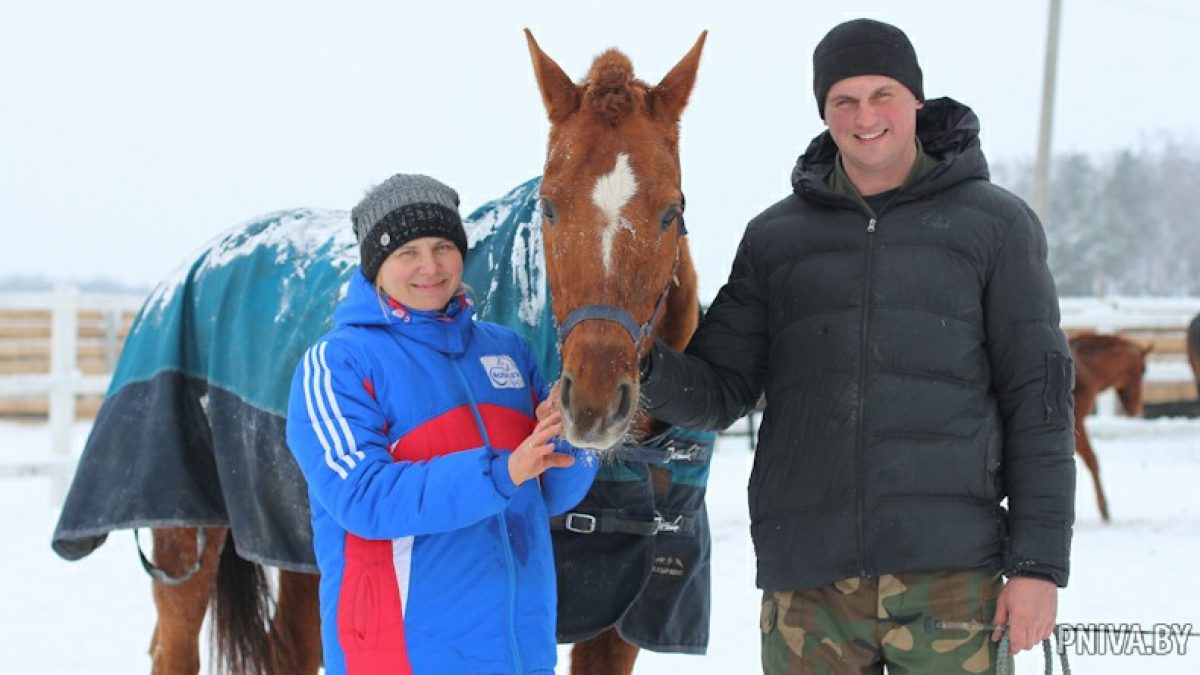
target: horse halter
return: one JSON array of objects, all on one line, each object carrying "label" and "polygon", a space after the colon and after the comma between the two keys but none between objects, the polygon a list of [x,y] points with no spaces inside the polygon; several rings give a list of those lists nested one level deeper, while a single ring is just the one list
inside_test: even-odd
[{"label": "horse halter", "polygon": [[[671,287],[675,282],[678,273],[680,252],[677,244],[671,274],[655,305],[653,312],[647,321],[639,326],[627,310],[616,306],[605,304],[586,304],[573,309],[567,316],[559,328],[557,339],[560,352],[571,331],[582,322],[592,320],[610,321],[619,325],[629,334],[634,344],[637,360],[641,359],[644,340],[650,335],[662,312]],[[686,205],[686,199],[682,194],[677,219],[677,224],[680,238],[688,233],[683,218],[683,212]]]}]

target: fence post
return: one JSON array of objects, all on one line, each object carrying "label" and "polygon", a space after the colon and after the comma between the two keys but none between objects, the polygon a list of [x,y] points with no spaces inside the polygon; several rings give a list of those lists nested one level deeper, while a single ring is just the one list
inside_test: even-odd
[{"label": "fence post", "polygon": [[63,284],[55,288],[51,327],[51,389],[49,401],[48,421],[51,428],[51,451],[55,465],[51,472],[51,499],[54,504],[61,504],[65,498],[73,468],[70,459],[72,453],[76,403],[74,381],[76,377],[79,291],[76,287]]}]

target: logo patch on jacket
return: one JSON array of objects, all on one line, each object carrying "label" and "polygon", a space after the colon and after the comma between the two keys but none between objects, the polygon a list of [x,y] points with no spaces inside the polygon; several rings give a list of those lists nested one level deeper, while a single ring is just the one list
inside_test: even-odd
[{"label": "logo patch on jacket", "polygon": [[940,213],[925,213],[921,218],[922,225],[940,230],[948,230],[951,226],[950,218]]},{"label": "logo patch on jacket", "polygon": [[516,389],[524,388],[526,385],[519,369],[511,357],[507,355],[490,355],[479,358],[493,386],[499,389],[511,388]]}]

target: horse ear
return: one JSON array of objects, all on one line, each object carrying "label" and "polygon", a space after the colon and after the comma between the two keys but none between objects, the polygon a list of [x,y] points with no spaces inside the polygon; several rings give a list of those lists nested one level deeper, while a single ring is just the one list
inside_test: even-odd
[{"label": "horse ear", "polygon": [[1152,352],[1154,348],[1154,343],[1152,342],[1142,349],[1143,356],[1145,356]]},{"label": "horse ear", "polygon": [[649,93],[653,109],[671,119],[678,120],[687,104],[695,82],[701,54],[708,31],[704,30],[691,49]]},{"label": "horse ear", "polygon": [[549,118],[552,123],[560,122],[576,110],[580,104],[580,94],[578,89],[557,63],[542,51],[528,28],[524,29],[538,86]]}]

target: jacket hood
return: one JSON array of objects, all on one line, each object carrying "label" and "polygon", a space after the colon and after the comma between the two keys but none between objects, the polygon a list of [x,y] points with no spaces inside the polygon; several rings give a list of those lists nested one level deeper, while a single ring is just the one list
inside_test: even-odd
[{"label": "jacket hood", "polygon": [[410,309],[381,293],[364,275],[360,269],[356,269],[350,280],[346,296],[334,313],[334,328],[353,326],[362,327],[379,327],[402,339],[411,339],[450,355],[462,354],[469,341],[474,314],[473,306],[465,294],[456,295],[442,312]]},{"label": "jacket hood", "polygon": [[[914,197],[940,190],[962,181],[972,179],[989,179],[990,174],[979,141],[980,121],[970,108],[950,98],[926,100],[924,107],[917,111],[916,132],[925,153],[937,160],[937,165],[903,190]],[[800,196],[823,202],[839,202],[846,199],[829,188],[826,178],[834,168],[838,150],[828,130],[813,139],[804,153],[799,158],[792,173],[793,190]]]}]

